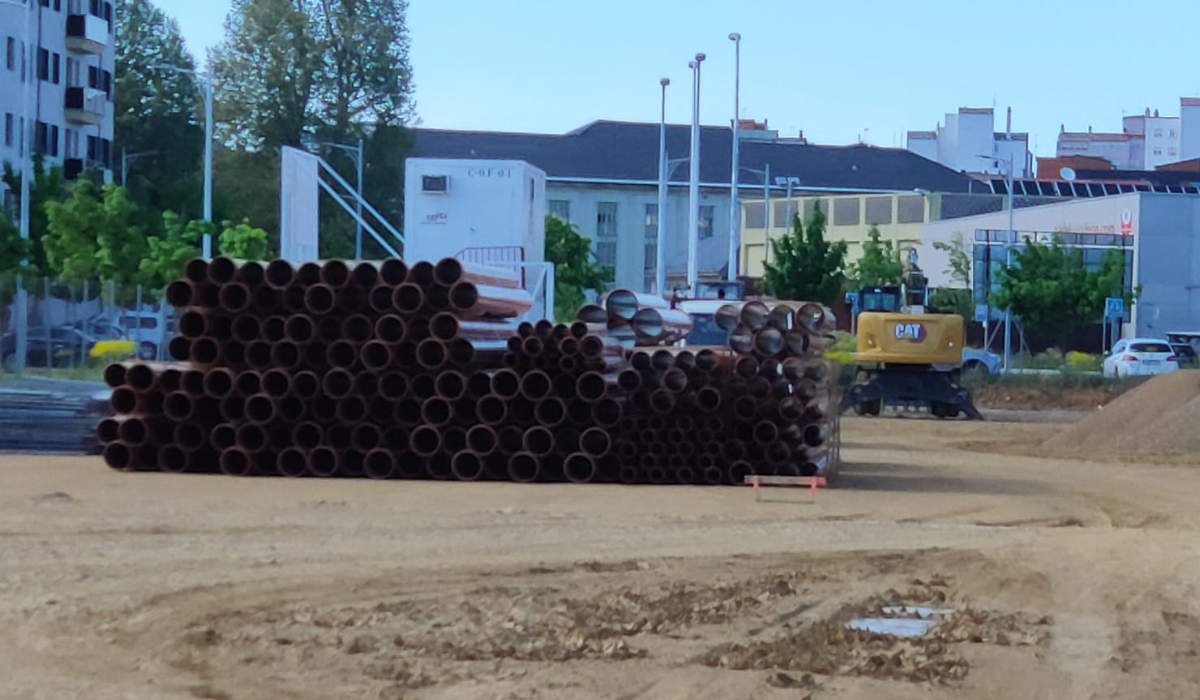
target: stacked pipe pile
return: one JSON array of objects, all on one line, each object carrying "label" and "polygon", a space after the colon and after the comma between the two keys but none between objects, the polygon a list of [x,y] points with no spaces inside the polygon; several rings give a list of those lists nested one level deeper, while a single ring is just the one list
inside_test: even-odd
[{"label": "stacked pipe pile", "polygon": [[746,474],[825,474],[836,424],[831,374],[821,358],[833,318],[820,305],[779,302],[772,309],[757,301],[724,305],[716,321],[730,332],[728,347],[669,347],[691,331],[691,318],[659,298],[616,289],[597,306],[584,307],[573,324],[513,322],[533,306],[516,273],[445,259],[439,262],[319,263],[243,263],[221,258],[188,263],[185,279],[168,286],[167,300],[182,310],[170,351],[176,363],[117,363],[106,370],[114,415],[96,427],[107,464],[120,470],[209,471],[247,475],[646,483],[741,483]]},{"label": "stacked pipe pile", "polygon": [[467,452],[467,428],[476,423],[476,401],[490,391],[490,370],[500,369],[516,324],[502,320],[527,312],[533,305],[516,272],[460,263],[454,259],[405,265],[400,259],[351,266],[340,260],[294,266],[279,259],[267,265],[221,258],[189,262],[185,279],[169,285],[167,301],[181,310],[177,335],[168,346],[175,363],[111,365],[105,372],[115,417],[101,421],[96,430],[107,464],[121,470],[216,471],[233,474],[450,478],[460,452]]},{"label": "stacked pipe pile", "polygon": [[629,366],[618,375],[618,386],[633,397],[631,415],[619,440],[628,480],[652,483],[741,484],[749,474],[796,476],[826,475],[831,461],[830,446],[836,442],[836,383],[821,353],[831,339],[832,317],[822,305],[776,301],[773,307],[756,301],[725,304],[716,313],[717,325],[730,332],[728,347],[668,347],[637,345],[627,352]]}]

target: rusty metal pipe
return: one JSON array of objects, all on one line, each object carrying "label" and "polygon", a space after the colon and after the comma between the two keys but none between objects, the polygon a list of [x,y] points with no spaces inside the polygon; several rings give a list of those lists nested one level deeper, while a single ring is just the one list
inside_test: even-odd
[{"label": "rusty metal pipe", "polygon": [[275,418],[276,414],[276,403],[275,399],[264,393],[259,393],[247,398],[245,402],[245,419],[253,423],[264,424],[269,422]]},{"label": "rusty metal pipe", "polygon": [[278,455],[276,461],[276,473],[282,476],[295,478],[303,476],[307,473],[308,455],[306,451],[297,447],[291,447],[283,449]]},{"label": "rusty metal pipe", "polygon": [[579,439],[579,449],[583,452],[597,458],[602,457],[608,454],[612,448],[612,437],[610,432],[601,428],[595,427],[584,430]]},{"label": "rusty metal pipe", "polygon": [[391,400],[397,400],[403,397],[407,394],[409,387],[409,381],[407,376],[400,372],[389,372],[380,379],[379,386],[380,395],[385,398]]},{"label": "rusty metal pipe", "polygon": [[754,347],[754,337],[753,332],[748,326],[740,325],[730,332],[728,344],[736,353],[743,354],[752,352]]},{"label": "rusty metal pipe", "polygon": [[627,321],[633,318],[640,308],[669,309],[669,303],[660,296],[635,292],[629,289],[614,289],[603,297],[602,304],[609,318],[616,317]]},{"label": "rusty metal pipe", "polygon": [[476,481],[485,477],[485,462],[482,456],[470,450],[458,450],[451,459],[451,473],[457,481]]},{"label": "rusty metal pipe", "polygon": [[753,467],[749,462],[743,460],[739,460],[731,463],[726,471],[726,475],[727,483],[734,485],[742,485],[745,481],[745,477],[755,473]]},{"label": "rusty metal pipe", "polygon": [[719,409],[722,403],[722,394],[719,389],[711,386],[707,386],[700,389],[696,394],[696,405],[699,410],[710,413]]},{"label": "rusty metal pipe", "polygon": [[335,303],[335,296],[333,288],[326,284],[321,283],[306,287],[304,293],[304,306],[308,313],[316,315],[325,315],[330,313],[334,309]]},{"label": "rusty metal pipe", "polygon": [[396,286],[387,284],[376,284],[369,289],[367,293],[367,303],[371,310],[377,313],[386,313],[394,310],[393,300]]},{"label": "rusty metal pipe", "polygon": [[340,467],[341,461],[339,453],[335,450],[327,446],[319,446],[308,452],[306,470],[309,475],[320,478],[328,478],[336,475]]},{"label": "rusty metal pipe", "polygon": [[382,434],[378,426],[371,423],[360,423],[353,426],[351,436],[351,445],[354,449],[359,450],[365,453],[379,447],[382,439]]},{"label": "rusty metal pipe", "polygon": [[761,420],[754,424],[752,435],[755,442],[760,445],[767,445],[779,439],[779,432],[778,427],[774,422],[767,420]]},{"label": "rusty metal pipe", "polygon": [[606,397],[595,402],[591,403],[591,408],[592,418],[596,425],[605,428],[613,428],[620,424],[622,416],[622,411],[621,404],[614,399]]},{"label": "rusty metal pipe", "polygon": [[357,345],[347,340],[337,340],[328,345],[326,351],[326,360],[331,367],[340,368],[349,368],[355,365],[359,356],[359,349]]},{"label": "rusty metal pipe", "polygon": [[236,446],[227,448],[220,453],[219,464],[220,471],[224,474],[230,476],[248,476],[255,471],[255,462],[254,455],[242,448]]},{"label": "rusty metal pipe", "polygon": [[[245,345],[245,361],[248,366],[257,370],[264,370],[272,366],[272,358],[273,344],[267,341],[259,340]],[[193,351],[195,351],[195,345],[193,345]]]},{"label": "rusty metal pipe", "polygon": [[230,313],[239,313],[249,308],[252,300],[250,289],[246,285],[239,282],[229,282],[221,285],[218,291],[218,302],[223,311]]},{"label": "rusty metal pipe", "polygon": [[527,291],[517,288],[500,287],[488,285],[477,285],[472,282],[465,281],[456,283],[449,291],[449,300],[451,308],[457,310],[463,318],[503,318],[523,315],[532,308],[533,298]]},{"label": "rusty metal pipe", "polygon": [[762,357],[772,357],[779,354],[783,350],[785,345],[785,341],[783,333],[776,328],[768,326],[754,332],[752,340],[754,351]]},{"label": "rusty metal pipe", "polygon": [[231,282],[236,274],[237,270],[237,264],[231,259],[227,257],[222,256],[216,257],[209,261],[207,269],[207,281],[214,284],[219,285]]},{"label": "rusty metal pipe", "polygon": [[688,385],[688,378],[685,372],[679,369],[671,369],[662,374],[662,386],[673,393],[679,394],[685,391]]},{"label": "rusty metal pipe", "polygon": [[188,470],[190,460],[189,455],[189,451],[178,445],[170,444],[159,447],[156,462],[160,470],[170,473],[182,473]]},{"label": "rusty metal pipe", "polygon": [[770,310],[765,303],[758,301],[748,301],[743,304],[740,310],[739,316],[740,324],[745,326],[754,331],[758,331],[765,327]]},{"label": "rusty metal pipe", "polygon": [[[552,388],[552,381],[548,374],[540,370],[534,370],[525,374],[520,380],[520,394],[531,401],[535,401],[543,398],[549,395]],[[495,390],[495,376],[499,376],[494,374],[493,381],[493,390]]]},{"label": "rusty metal pipe", "polygon": [[346,262],[338,259],[326,260],[321,264],[320,277],[322,283],[335,288],[344,286],[349,282],[351,272],[350,268]]},{"label": "rusty metal pipe", "polygon": [[421,414],[422,420],[431,425],[436,426],[442,426],[448,424],[453,417],[453,407],[451,403],[445,399],[436,396],[427,399],[422,403]]},{"label": "rusty metal pipe", "polygon": [[556,427],[561,425],[567,418],[567,408],[565,403],[561,398],[555,397],[548,397],[537,401],[535,408],[535,419],[542,425],[548,427]]},{"label": "rusty metal pipe", "polygon": [[103,458],[106,464],[111,468],[121,471],[134,471],[138,469],[138,466],[135,454],[135,448],[119,441],[114,441],[104,446],[103,453]]},{"label": "rusty metal pipe", "polygon": [[445,344],[438,340],[430,338],[421,341],[417,346],[416,358],[419,365],[423,368],[429,370],[435,370],[440,368],[446,364],[447,358],[447,349]]},{"label": "rusty metal pipe", "polygon": [[487,425],[496,426],[501,424],[508,418],[508,401],[500,396],[495,394],[489,394],[480,398],[477,403],[476,410],[479,420]]},{"label": "rusty metal pipe", "polygon": [[237,427],[236,429],[234,446],[250,452],[256,452],[264,448],[268,443],[269,438],[268,433],[263,425],[252,423],[246,423]]},{"label": "rusty metal pipe", "polygon": [[555,447],[555,438],[553,432],[544,426],[534,426],[525,430],[523,436],[522,445],[525,451],[539,457],[544,456],[552,452]]},{"label": "rusty metal pipe", "polygon": [[394,361],[392,350],[387,343],[379,340],[372,340],[363,344],[360,349],[360,355],[363,366],[370,371],[380,371],[392,365]]},{"label": "rusty metal pipe", "polygon": [[573,452],[566,457],[563,464],[564,477],[572,483],[588,483],[593,481],[597,474],[597,466],[594,456],[581,452]]},{"label": "rusty metal pipe", "polygon": [[637,337],[638,342],[676,342],[691,333],[693,325],[691,317],[683,311],[672,309],[640,308],[628,322]]},{"label": "rusty metal pipe", "polygon": [[441,449],[442,441],[442,434],[437,428],[429,425],[418,425],[409,433],[409,448],[415,454],[421,457],[429,457],[435,454]]},{"label": "rusty metal pipe", "polygon": [[352,395],[341,399],[337,401],[336,416],[340,421],[347,423],[354,423],[361,420],[365,417],[367,409],[366,403],[361,397]]},{"label": "rusty metal pipe", "polygon": [[407,324],[402,317],[394,314],[386,314],[381,316],[375,321],[374,328],[374,334],[377,339],[386,343],[392,344],[399,343],[405,340],[407,333]]},{"label": "rusty metal pipe", "polygon": [[540,475],[541,469],[541,461],[538,456],[528,452],[517,452],[510,456],[508,462],[508,476],[513,481],[523,483],[530,483],[536,481]]},{"label": "rusty metal pipe", "polygon": [[661,414],[668,414],[674,410],[676,402],[674,394],[668,390],[664,389],[656,389],[650,393],[649,398],[650,408],[655,412]]},{"label": "rusty metal pipe", "polygon": [[[261,286],[253,289],[252,296],[252,309],[253,313],[259,316],[275,313],[283,309],[283,295],[280,291],[267,286]],[[297,306],[302,308],[302,303]]]}]

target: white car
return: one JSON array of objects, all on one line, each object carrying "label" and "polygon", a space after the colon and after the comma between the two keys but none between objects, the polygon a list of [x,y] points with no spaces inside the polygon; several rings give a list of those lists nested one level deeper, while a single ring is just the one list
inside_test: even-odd
[{"label": "white car", "polygon": [[1111,378],[1160,374],[1177,371],[1179,367],[1177,357],[1167,340],[1151,338],[1134,338],[1119,340],[1102,363],[1102,372],[1104,377]]}]

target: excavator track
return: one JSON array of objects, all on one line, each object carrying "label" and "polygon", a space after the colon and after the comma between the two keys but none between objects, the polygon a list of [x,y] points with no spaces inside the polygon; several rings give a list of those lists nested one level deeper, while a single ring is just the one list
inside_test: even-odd
[{"label": "excavator track", "polygon": [[867,379],[850,387],[843,396],[842,411],[853,409],[860,415],[880,415],[884,407],[913,408],[926,408],[932,415],[942,418],[953,418],[963,415],[969,419],[978,420],[984,419],[973,403],[970,391],[958,384],[952,373],[919,369],[897,368],[888,367],[880,370],[859,370]]}]

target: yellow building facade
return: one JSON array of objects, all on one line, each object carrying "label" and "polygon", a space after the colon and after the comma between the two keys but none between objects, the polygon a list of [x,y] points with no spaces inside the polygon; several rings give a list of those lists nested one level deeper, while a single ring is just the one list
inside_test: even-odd
[{"label": "yellow building facade", "polygon": [[791,230],[790,221],[797,215],[807,219],[818,206],[827,218],[826,239],[830,241],[845,241],[848,245],[848,263],[861,258],[863,243],[873,225],[878,229],[883,240],[892,240],[900,251],[920,248],[922,227],[938,210],[935,200],[938,195],[909,192],[832,195],[798,195],[791,197],[772,197],[764,209],[763,199],[742,201],[740,275],[757,278],[762,276],[764,263],[771,256],[768,241],[784,235]]}]

